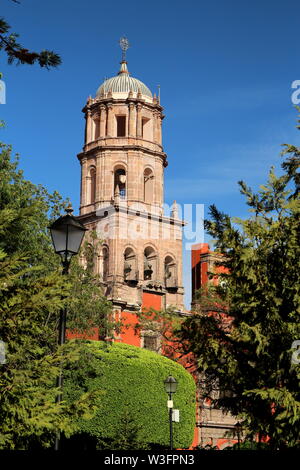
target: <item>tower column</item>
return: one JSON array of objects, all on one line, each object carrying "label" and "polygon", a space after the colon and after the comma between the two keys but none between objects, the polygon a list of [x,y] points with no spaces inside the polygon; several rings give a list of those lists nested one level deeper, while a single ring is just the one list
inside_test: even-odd
[{"label": "tower column", "polygon": [[157,140],[158,144],[162,145],[162,117],[160,112],[158,112],[157,115]]},{"label": "tower column", "polygon": [[154,142],[158,143],[158,113],[156,109],[153,113],[153,138]]},{"label": "tower column", "polygon": [[101,105],[100,108],[100,138],[101,138],[105,137],[106,133],[106,120],[107,116],[106,107],[103,105]]},{"label": "tower column", "polygon": [[89,143],[92,139],[92,125],[91,112],[92,111],[88,110],[86,116],[86,143]]},{"label": "tower column", "polygon": [[81,161],[81,206],[85,206],[87,202],[87,189],[86,185],[87,181],[87,158],[82,158]]},{"label": "tower column", "polygon": [[107,117],[107,136],[112,137],[113,125],[113,114],[112,112],[113,108],[112,104],[108,104]]},{"label": "tower column", "polygon": [[139,102],[137,105],[137,120],[136,118],[137,126],[137,137],[142,137],[142,125],[141,114],[142,106]]},{"label": "tower column", "polygon": [[98,157],[96,157],[96,176],[96,180],[95,185],[96,183],[95,198],[95,202],[98,202],[100,199],[100,193],[101,189],[100,180],[101,162],[101,159]]},{"label": "tower column", "polygon": [[136,137],[136,108],[134,103],[129,103],[129,136],[132,137]]}]

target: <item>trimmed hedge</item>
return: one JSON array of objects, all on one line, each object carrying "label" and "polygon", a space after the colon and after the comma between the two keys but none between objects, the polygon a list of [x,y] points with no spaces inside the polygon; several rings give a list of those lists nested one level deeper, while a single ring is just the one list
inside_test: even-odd
[{"label": "trimmed hedge", "polygon": [[180,423],[173,423],[174,448],[188,448],[192,443],[195,424],[195,400],[196,390],[195,383],[191,375],[180,365],[154,352],[122,343],[115,343],[109,344],[98,341],[89,341],[86,345],[86,352],[82,357],[77,368],[69,371],[65,374],[64,389],[64,398],[74,398],[87,391],[99,390],[103,392],[97,402],[97,412],[91,420],[79,420],[80,433],[98,443],[98,448],[101,448],[101,442],[115,442],[123,431],[125,419],[125,429],[135,430],[137,435],[137,441],[151,447],[156,446],[169,447],[169,419],[167,405],[168,396],[164,387],[164,380],[170,375],[174,376],[178,382],[177,393],[173,396],[174,408],[180,409]]}]

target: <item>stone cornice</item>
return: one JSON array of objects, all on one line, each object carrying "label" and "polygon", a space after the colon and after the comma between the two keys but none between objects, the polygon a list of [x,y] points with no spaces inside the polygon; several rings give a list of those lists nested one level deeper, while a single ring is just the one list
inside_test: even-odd
[{"label": "stone cornice", "polygon": [[[88,103],[83,107],[82,112],[85,113],[89,110],[94,110],[92,109],[97,108],[102,105],[117,104],[115,105],[124,104],[141,104],[142,106],[151,110],[158,110],[161,114],[164,108],[158,103],[151,103],[147,102],[144,100],[139,98],[129,97],[125,99],[117,99],[109,97],[105,98],[97,99],[89,104]],[[164,117],[162,114],[162,118]]]},{"label": "stone cornice", "polygon": [[[150,149],[141,145],[136,144],[120,145],[110,145],[105,143],[102,145],[96,145],[88,150],[84,150],[77,155],[78,160],[80,161],[84,158],[91,156],[96,152],[101,151],[128,151],[132,150],[150,154],[163,160],[163,166],[166,167],[168,166],[167,157],[166,153]],[[110,140],[106,138],[105,141]],[[86,148],[89,144],[85,146]],[[112,138],[115,139],[117,138]]]},{"label": "stone cornice", "polygon": [[107,206],[87,214],[81,215],[77,218],[83,223],[92,223],[100,219],[107,217],[113,213],[125,213],[129,215],[136,216],[146,219],[151,219],[151,221],[161,222],[165,224],[176,225],[174,226],[182,227],[186,225],[185,221],[149,212],[139,211],[135,209],[132,209],[126,205],[111,204]]}]

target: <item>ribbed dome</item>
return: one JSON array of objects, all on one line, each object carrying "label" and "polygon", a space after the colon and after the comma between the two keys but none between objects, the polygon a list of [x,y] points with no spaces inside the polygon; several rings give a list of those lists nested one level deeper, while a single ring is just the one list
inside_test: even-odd
[{"label": "ribbed dome", "polygon": [[101,84],[96,93],[96,97],[100,97],[109,92],[112,92],[112,94],[119,93],[121,94],[126,93],[128,94],[131,91],[136,94],[139,92],[143,95],[147,97],[152,99],[152,94],[148,87],[144,83],[139,80],[135,78],[130,76],[127,67],[127,62],[123,61],[119,72],[117,76],[112,77],[106,80]]}]

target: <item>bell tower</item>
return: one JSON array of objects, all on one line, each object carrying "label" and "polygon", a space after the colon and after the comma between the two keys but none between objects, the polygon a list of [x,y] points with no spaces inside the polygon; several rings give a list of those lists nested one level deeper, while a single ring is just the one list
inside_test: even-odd
[{"label": "bell tower", "polygon": [[183,223],[178,217],[175,202],[169,214],[164,215],[164,170],[167,166],[167,157],[162,146],[162,130],[163,110],[158,97],[154,96],[146,85],[129,74],[126,61],[127,39],[122,37],[120,44],[123,51],[121,65],[117,75],[105,80],[97,90],[95,98],[89,97],[83,110],[86,120],[84,150],[77,155],[81,165],[81,189],[80,212],[81,220],[88,229],[96,231],[103,244],[97,258],[96,268],[101,278],[106,295],[112,302],[116,310],[132,312],[139,310],[144,306],[152,306],[157,309],[173,306],[178,310],[183,311],[182,262],[182,229]]}]

